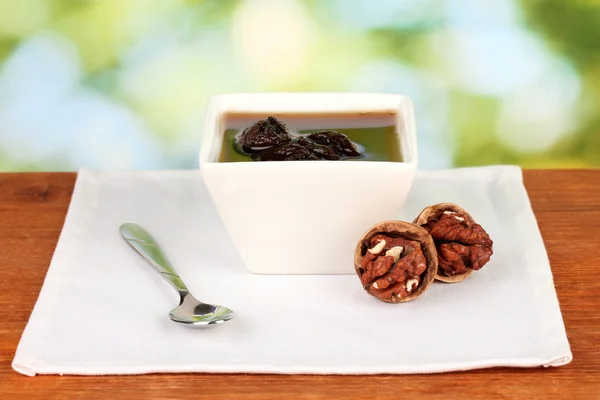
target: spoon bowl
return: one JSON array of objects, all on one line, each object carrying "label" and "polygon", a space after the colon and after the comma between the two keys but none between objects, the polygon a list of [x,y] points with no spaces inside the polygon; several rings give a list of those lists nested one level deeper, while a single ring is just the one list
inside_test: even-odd
[{"label": "spoon bowl", "polygon": [[200,301],[195,298],[189,293],[182,299],[181,304],[172,310],[171,309],[170,316],[171,320],[181,323],[199,326],[219,324],[232,319],[234,315],[233,311],[223,306],[207,304]]},{"label": "spoon bowl", "polygon": [[201,302],[194,297],[166,257],[156,241],[152,238],[150,234],[139,225],[132,223],[125,223],[120,226],[120,233],[127,243],[138,253],[177,290],[180,296],[180,304],[170,312],[170,319],[175,322],[196,326],[202,326],[219,324],[234,318],[234,312],[226,307]]}]

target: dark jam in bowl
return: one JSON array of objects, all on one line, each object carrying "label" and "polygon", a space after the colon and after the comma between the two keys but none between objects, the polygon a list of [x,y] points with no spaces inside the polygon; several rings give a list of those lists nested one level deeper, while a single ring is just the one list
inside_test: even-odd
[{"label": "dark jam in bowl", "polygon": [[395,111],[379,112],[341,113],[336,114],[328,113],[285,113],[272,115],[255,113],[228,113],[223,115],[222,124],[224,132],[219,162],[262,161],[315,160],[342,160],[387,161],[402,162],[402,157],[397,128],[397,117]]}]

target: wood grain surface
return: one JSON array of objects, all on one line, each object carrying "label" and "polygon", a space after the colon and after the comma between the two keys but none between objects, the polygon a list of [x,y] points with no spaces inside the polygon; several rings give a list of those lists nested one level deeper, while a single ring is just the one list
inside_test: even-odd
[{"label": "wood grain surface", "polygon": [[62,227],[76,176],[72,173],[32,173],[0,174],[0,251],[2,267],[0,282],[0,397],[35,399],[136,398],[157,399],[216,398],[240,398],[251,399],[274,398],[335,399],[350,398],[429,399],[467,398],[472,399],[554,399],[600,399],[600,281],[597,277],[600,270],[600,170],[524,171],[526,186],[548,251],[558,296],[574,358],[571,364],[556,368],[498,368],[453,373],[420,375],[344,376],[213,374],[159,374],[132,376],[47,376],[25,377],[12,370],[11,363],[21,335],[37,298]]}]

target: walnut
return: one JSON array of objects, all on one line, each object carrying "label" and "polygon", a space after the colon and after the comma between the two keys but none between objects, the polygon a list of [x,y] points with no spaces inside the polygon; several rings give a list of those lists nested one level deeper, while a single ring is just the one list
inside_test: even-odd
[{"label": "walnut", "polygon": [[413,222],[426,229],[432,236],[436,246],[438,257],[438,271],[436,279],[446,282],[459,282],[465,279],[475,270],[479,270],[489,261],[493,251],[493,242],[483,228],[463,209],[456,204],[448,203],[440,203],[425,208]]},{"label": "walnut", "polygon": [[237,139],[238,144],[245,153],[250,154],[254,154],[274,146],[276,146],[290,142],[292,138],[287,128],[282,122],[271,116],[259,121],[244,130],[240,136]]},{"label": "walnut", "polygon": [[234,149],[241,154],[249,155],[254,160],[261,161],[328,160],[339,160],[352,157],[358,157],[362,155],[358,150],[358,146],[351,141],[347,136],[339,132],[330,130],[326,131],[319,131],[306,135],[294,134],[290,132],[284,123],[270,116],[244,129],[241,134],[237,135],[233,144]]},{"label": "walnut", "polygon": [[327,146],[319,144],[305,137],[299,137],[296,139],[296,143],[308,149],[318,157],[321,159],[330,160],[340,160],[341,158],[333,149]]},{"label": "walnut", "polygon": [[314,142],[330,148],[341,156],[350,157],[357,157],[361,155],[357,148],[345,134],[335,131],[329,130],[324,131],[319,131],[311,133],[307,137]]},{"label": "walnut", "polygon": [[360,239],[355,249],[354,260],[355,269],[365,291],[380,300],[390,303],[406,302],[414,299],[426,291],[434,279],[437,269],[437,256],[435,246],[431,235],[424,229],[414,224],[401,221],[385,221],[371,227]]},{"label": "walnut", "polygon": [[251,157],[255,160],[264,161],[277,161],[312,160],[320,160],[317,156],[308,149],[300,145],[293,143],[287,143],[285,144],[269,148]]}]

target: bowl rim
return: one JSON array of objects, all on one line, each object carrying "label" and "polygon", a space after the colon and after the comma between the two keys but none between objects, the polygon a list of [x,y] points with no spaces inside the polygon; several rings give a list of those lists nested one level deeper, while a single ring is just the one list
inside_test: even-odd
[{"label": "bowl rim", "polygon": [[[371,110],[397,110],[403,125],[398,139],[401,143],[403,151],[403,161],[370,161],[361,165],[392,165],[404,166],[409,169],[416,168],[418,160],[416,129],[413,102],[408,96],[400,94],[359,92],[254,92],[252,93],[230,93],[211,96],[207,102],[205,110],[204,128],[199,153],[199,166],[215,168],[217,164],[221,168],[270,168],[274,165],[280,167],[284,165],[296,168],[301,165],[309,165],[322,164],[323,160],[310,161],[260,162],[221,162],[217,160],[221,142],[222,134],[219,123],[222,115],[228,112],[268,112],[272,113],[281,112],[358,112],[367,108]],[[341,168],[355,168],[355,162],[345,162],[341,163],[326,163],[332,167]],[[218,152],[214,147],[218,140]],[[299,103],[303,106],[293,106]],[[347,104],[343,107],[340,103]],[[320,107],[314,105],[316,102]]]}]

